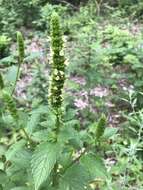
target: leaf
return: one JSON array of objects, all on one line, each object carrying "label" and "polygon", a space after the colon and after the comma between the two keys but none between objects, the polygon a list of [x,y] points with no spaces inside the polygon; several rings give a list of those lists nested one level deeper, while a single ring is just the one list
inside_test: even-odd
[{"label": "leaf", "polygon": [[18,112],[19,118],[19,127],[21,128],[25,128],[25,127],[27,124],[28,118],[28,114],[22,111],[20,111]]},{"label": "leaf", "polygon": [[69,166],[73,160],[73,155],[72,157],[73,153],[73,148],[71,151],[70,147],[68,152],[62,152],[62,153],[59,159],[59,164],[64,168]]},{"label": "leaf", "polygon": [[65,121],[69,121],[73,119],[76,115],[76,110],[72,109],[68,109],[65,115],[64,114],[64,119]]},{"label": "leaf", "polygon": [[47,111],[47,113],[45,117],[47,118],[45,118],[46,120],[40,123],[40,125],[46,128],[55,128],[56,120],[56,115],[51,111],[46,109]]},{"label": "leaf", "polygon": [[79,132],[77,131],[73,128],[69,126],[64,126],[60,132],[59,137],[59,141],[66,142],[70,141],[69,142],[70,144],[76,148],[82,147],[82,145],[83,145],[81,140],[80,137]]},{"label": "leaf", "polygon": [[108,139],[115,135],[117,133],[118,129],[116,128],[111,127],[107,127],[104,132],[103,136],[102,136],[104,139]]},{"label": "leaf", "polygon": [[35,141],[41,142],[42,141],[47,141],[49,132],[49,130],[45,129],[44,130],[40,130],[32,134],[32,139]]},{"label": "leaf", "polygon": [[26,127],[29,134],[31,135],[37,126],[39,122],[41,114],[47,112],[47,109],[43,106],[42,106],[37,109],[33,111],[32,110],[31,116],[27,124],[27,127]]},{"label": "leaf", "polygon": [[6,174],[3,170],[0,170],[0,184],[5,184],[8,180],[8,178]]},{"label": "leaf", "polygon": [[0,59],[0,64],[4,64],[7,65],[11,63],[16,63],[17,61],[15,57],[16,56],[11,55],[10,56]]},{"label": "leaf", "polygon": [[11,66],[8,71],[6,77],[7,81],[11,82],[9,83],[14,83],[16,79],[17,71],[18,67],[16,66]]},{"label": "leaf", "polygon": [[[11,182],[15,183],[16,184],[18,185],[16,186],[22,186],[27,183],[29,183],[29,181],[32,177],[28,174],[31,173],[29,170],[30,167],[26,168],[26,169],[21,167],[22,165],[22,163],[20,167],[19,166],[18,164],[12,163],[12,165],[8,167],[6,171],[8,176],[9,176]],[[12,187],[16,187],[14,186],[16,185],[12,186]]]},{"label": "leaf", "polygon": [[40,119],[40,113],[32,113],[32,114],[29,121],[28,120],[27,126],[27,130],[29,133],[30,136],[38,124]]},{"label": "leaf", "polygon": [[65,122],[65,126],[68,127],[78,127],[79,128],[80,127],[80,123],[79,120],[71,120],[67,122]]},{"label": "leaf", "polygon": [[25,149],[22,149],[16,152],[15,153],[11,159],[12,162],[19,166],[19,168],[23,168],[22,169],[30,167],[29,166],[29,165],[31,158],[31,153]]},{"label": "leaf", "polygon": [[2,144],[0,144],[0,157],[5,154],[5,153],[7,149],[6,145]]},{"label": "leaf", "polygon": [[6,183],[5,187],[3,187],[3,190],[10,190],[15,186],[14,183],[9,181],[9,182]]},{"label": "leaf", "polygon": [[17,142],[10,147],[6,153],[6,159],[8,160],[12,160],[15,154],[19,151],[23,149],[23,148],[26,143],[26,141],[22,140],[18,142]]},{"label": "leaf", "polygon": [[27,187],[21,186],[22,187],[17,187],[10,189],[13,190],[31,190],[31,189]]},{"label": "leaf", "polygon": [[89,181],[89,174],[87,170],[81,165],[80,164],[76,164],[74,165],[68,169],[67,170],[64,175],[65,176],[62,176],[60,183],[60,190],[83,190],[88,183]]},{"label": "leaf", "polygon": [[44,143],[40,145],[39,145],[37,149],[33,155],[32,158],[31,163],[32,173],[34,180],[35,186],[35,190],[38,190],[41,185],[46,181],[52,170],[57,160],[58,156],[59,156],[61,151],[61,147],[60,144],[56,143]]},{"label": "leaf", "polygon": [[32,53],[24,59],[26,62],[32,61],[38,58],[40,58],[42,54],[40,53],[42,52],[36,52]]},{"label": "leaf", "polygon": [[97,156],[95,156],[91,154],[86,154],[88,155],[83,156],[80,161],[81,161],[82,164],[86,167],[90,174],[91,179],[89,180],[94,180],[96,178],[100,178],[105,179],[107,176],[107,172],[104,164],[101,158]]}]

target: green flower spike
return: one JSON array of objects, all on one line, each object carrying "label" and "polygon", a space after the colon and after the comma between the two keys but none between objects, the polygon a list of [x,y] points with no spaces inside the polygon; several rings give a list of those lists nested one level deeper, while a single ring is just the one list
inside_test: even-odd
[{"label": "green flower spike", "polygon": [[49,102],[51,106],[54,110],[59,110],[60,107],[61,109],[63,99],[62,95],[65,79],[65,59],[63,49],[63,43],[62,34],[60,26],[60,21],[59,17],[55,12],[52,16],[51,21],[51,51],[52,56],[51,65],[52,69],[50,85],[49,92]]},{"label": "green flower spike", "polygon": [[13,88],[11,95],[13,95],[13,94],[15,90],[16,86],[20,73],[20,69],[22,62],[23,64],[25,54],[24,47],[24,40],[22,35],[21,32],[17,32],[17,42],[18,56],[18,66],[16,78]]},{"label": "green flower spike", "polygon": [[106,122],[106,117],[103,113],[97,124],[96,129],[96,139],[98,140],[103,136],[105,129],[107,120]]},{"label": "green flower spike", "polygon": [[25,54],[24,49],[24,42],[23,37],[21,33],[22,32],[17,32],[17,40],[18,52],[19,56],[18,54],[19,58],[19,62],[20,64],[23,63],[24,58]]}]

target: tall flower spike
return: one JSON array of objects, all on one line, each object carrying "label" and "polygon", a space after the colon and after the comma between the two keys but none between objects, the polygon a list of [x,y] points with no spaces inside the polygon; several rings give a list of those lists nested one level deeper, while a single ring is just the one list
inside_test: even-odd
[{"label": "tall flower spike", "polygon": [[52,69],[51,78],[51,82],[49,90],[49,102],[51,106],[53,109],[57,110],[62,106],[63,96],[62,98],[62,93],[64,85],[65,79],[65,59],[63,51],[63,43],[62,34],[60,26],[60,21],[59,17],[55,12],[52,16],[51,21],[51,52],[52,57],[51,64]]},{"label": "tall flower spike", "polygon": [[19,77],[20,71],[20,67],[24,60],[25,53],[24,48],[24,40],[22,35],[21,32],[17,32],[17,44],[18,48],[17,46],[18,52],[18,67],[17,71],[16,78],[13,88],[11,95],[13,95],[14,92],[16,87],[17,82]]},{"label": "tall flower spike", "polygon": [[23,37],[21,33],[22,32],[17,32],[17,42],[18,48],[18,52],[19,56],[18,54],[19,58],[19,62],[22,63],[23,63],[25,53],[24,50],[24,42]]},{"label": "tall flower spike", "polygon": [[96,139],[99,140],[102,136],[104,133],[106,125],[106,117],[103,113],[99,120],[96,127]]}]

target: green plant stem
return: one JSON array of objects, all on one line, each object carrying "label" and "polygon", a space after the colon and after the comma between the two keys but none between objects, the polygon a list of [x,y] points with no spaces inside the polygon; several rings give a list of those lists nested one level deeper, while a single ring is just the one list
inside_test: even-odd
[{"label": "green plant stem", "polygon": [[6,170],[9,165],[10,164],[11,164],[9,160],[7,160],[4,164],[4,171],[6,171]]},{"label": "green plant stem", "polygon": [[60,117],[59,119],[60,115],[57,110],[56,117],[56,132],[57,138],[59,133],[60,127]]},{"label": "green plant stem", "polygon": [[99,1],[99,2],[96,0],[95,1],[97,9],[97,15],[99,18],[100,14],[100,10],[102,2],[102,0]]},{"label": "green plant stem", "polygon": [[22,130],[25,136],[29,143],[29,144],[33,145],[35,143],[33,141],[29,136],[24,128]]},{"label": "green plant stem", "polygon": [[53,178],[53,184],[52,182],[53,187],[57,187],[58,185],[58,171],[57,173],[58,168],[58,164],[57,161],[54,167]]},{"label": "green plant stem", "polygon": [[[57,161],[54,167],[53,176],[53,185],[52,183],[53,187],[57,187],[58,185],[58,171],[57,173],[58,168],[58,164]],[[56,136],[57,138],[59,133],[60,127],[60,120],[58,111],[57,109],[56,116]]]},{"label": "green plant stem", "polygon": [[15,81],[11,95],[11,97],[14,93],[16,86],[19,76],[21,63],[19,63],[18,66],[16,77]]}]

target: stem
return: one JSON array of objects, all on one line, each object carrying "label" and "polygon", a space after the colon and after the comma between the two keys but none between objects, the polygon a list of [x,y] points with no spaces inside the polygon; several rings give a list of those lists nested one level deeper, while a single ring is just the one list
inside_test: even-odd
[{"label": "stem", "polygon": [[20,130],[24,131],[23,132],[25,136],[29,143],[30,144],[34,145],[33,144],[34,142],[33,141],[29,136],[25,129],[24,128]]},{"label": "stem", "polygon": [[53,187],[57,187],[58,185],[58,171],[57,173],[58,168],[58,164],[57,161],[54,167],[53,176],[53,184],[52,182]]},{"label": "stem", "polygon": [[11,164],[9,160],[7,160],[4,164],[4,171],[6,172],[7,167]]},{"label": "stem", "polygon": [[[58,168],[58,164],[57,161],[54,167],[53,176],[53,185],[52,183],[53,187],[57,187],[58,185],[58,171],[57,173]],[[59,133],[60,127],[60,117],[59,119],[60,114],[57,109],[56,116],[56,138],[57,138]]]},{"label": "stem", "polygon": [[99,18],[100,14],[100,10],[102,2],[102,0],[99,1],[99,2],[96,0],[95,1],[97,8],[97,15]]},{"label": "stem", "polygon": [[56,117],[56,135],[58,136],[60,128],[60,123],[61,125],[60,118],[60,114],[57,110]]}]

